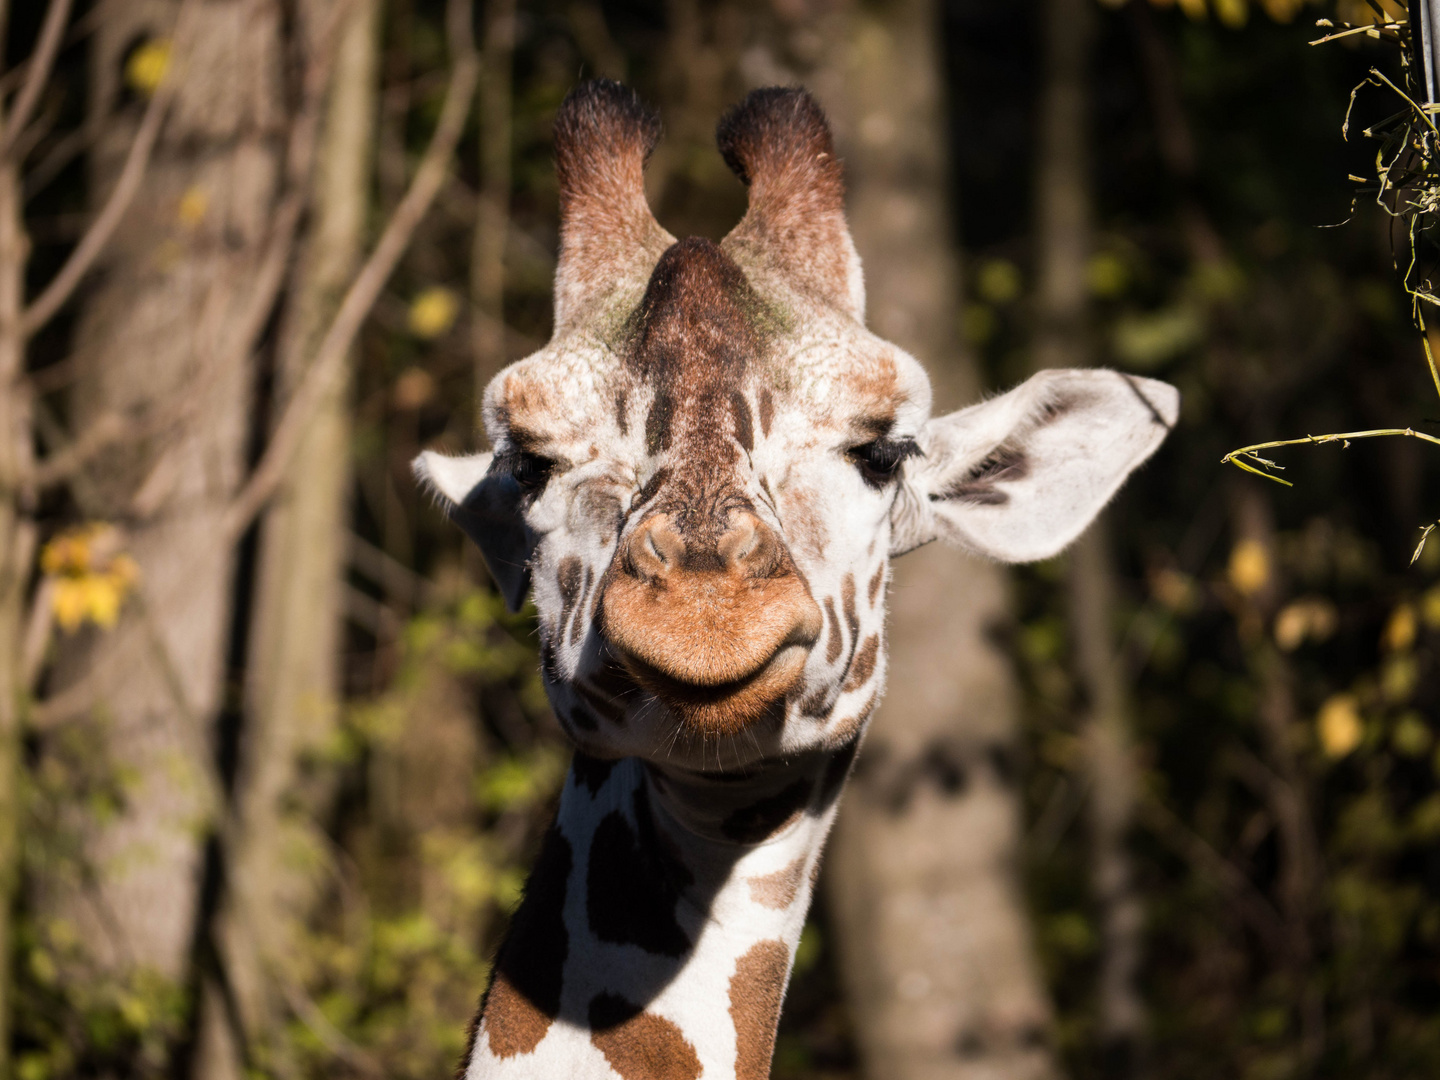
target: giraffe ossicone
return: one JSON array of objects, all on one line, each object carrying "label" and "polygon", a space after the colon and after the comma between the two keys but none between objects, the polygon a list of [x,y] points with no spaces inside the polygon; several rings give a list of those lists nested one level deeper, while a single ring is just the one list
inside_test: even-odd
[{"label": "giraffe ossicone", "polygon": [[844,219],[842,174],[823,113],[804,90],[756,90],[719,122],[719,150],[750,190],[747,214],[722,242],[673,238],[654,220],[643,195],[643,168],[660,126],[629,89],[603,80],[578,87],[563,103],[554,126],[562,214],[553,339],[540,351],[500,372],[486,390],[482,414],[493,452],[458,458],[422,453],[415,472],[480,548],[508,604],[517,608],[534,589],[546,692],[577,750],[556,817],[494,968],[461,1071],[469,1078],[753,1079],[767,1076],[779,1013],[828,826],[885,676],[884,598],[891,557],[937,539],[1003,562],[1045,559],[1073,541],[1176,422],[1179,395],[1168,384],[1104,370],[1046,370],[1003,396],[933,419],[929,381],[916,359],[865,330],[862,270]]}]

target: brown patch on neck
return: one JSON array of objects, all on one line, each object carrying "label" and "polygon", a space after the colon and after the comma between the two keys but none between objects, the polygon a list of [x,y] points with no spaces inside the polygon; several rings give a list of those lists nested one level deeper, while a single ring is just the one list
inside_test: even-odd
[{"label": "brown patch on neck", "polygon": [[794,902],[804,879],[805,856],[800,856],[782,869],[769,874],[750,878],[747,882],[752,901],[773,910],[782,910]]},{"label": "brown patch on neck", "polygon": [[739,960],[729,985],[730,1013],[736,1031],[737,1049],[735,1074],[737,1080],[764,1080],[768,1078],[784,991],[789,971],[790,957],[788,947],[780,940],[765,940],[753,945]]},{"label": "brown patch on neck", "polygon": [[622,1080],[696,1080],[701,1076],[702,1067],[693,1045],[686,1039],[678,1026],[665,1017],[646,1012],[619,995],[601,992],[589,1005],[589,1022],[593,1032],[591,1041]]},{"label": "brown patch on neck", "polygon": [[810,800],[815,788],[814,778],[802,778],[794,781],[774,794],[762,798],[729,814],[721,824],[721,832],[724,837],[735,842],[749,844],[759,843],[781,832],[798,820]]},{"label": "brown patch on neck", "polygon": [[501,1059],[534,1052],[559,1011],[565,961],[568,954],[568,935],[563,916],[567,885],[573,859],[571,845],[553,824],[525,889],[525,896],[497,957],[493,981],[480,1007],[480,1020],[492,1053]]}]

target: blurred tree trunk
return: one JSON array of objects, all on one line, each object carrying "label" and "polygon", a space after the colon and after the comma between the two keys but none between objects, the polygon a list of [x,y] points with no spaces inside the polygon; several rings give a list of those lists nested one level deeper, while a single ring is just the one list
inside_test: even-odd
[{"label": "blurred tree trunk", "polygon": [[[831,842],[828,895],[840,937],[838,950],[868,1075],[881,1080],[1050,1077],[1057,1073],[1050,1042],[1051,1011],[1038,969],[1017,873],[1022,829],[1015,763],[1017,704],[1013,674],[994,633],[1010,620],[1004,570],[934,544],[897,561],[891,599],[889,687]],[[956,333],[962,293],[949,212],[937,8],[928,0],[905,0],[882,10],[854,5],[830,26],[813,81],[835,122],[849,181],[851,230],[865,263],[870,327],[922,358],[933,377],[938,412],[953,409],[978,398],[981,382]]]},{"label": "blurred tree trunk", "polygon": [[[1144,1011],[1137,984],[1142,948],[1143,916],[1127,846],[1135,815],[1138,779],[1130,743],[1128,690],[1113,635],[1116,585],[1109,534],[1103,517],[1073,546],[1068,563],[1069,602],[1077,677],[1087,699],[1082,724],[1088,774],[1087,808],[1091,835],[1091,879],[1099,915],[1101,948],[1098,994],[1101,1047],[1107,1076],[1123,1079],[1142,1072]],[[1033,359],[1036,368],[1089,366],[1087,264],[1093,246],[1090,90],[1096,15],[1093,0],[1047,0],[1044,10],[1035,221],[1038,244],[1037,328]]]},{"label": "blurred tree trunk", "polygon": [[[0,160],[0,1080],[9,1078],[11,996],[12,914],[19,870],[19,820],[22,813],[19,726],[22,704],[26,694],[22,648],[26,595],[36,537],[24,484],[32,447],[27,395],[23,389],[24,343],[20,328],[28,245],[24,227],[18,165],[9,155]],[[0,2],[0,33],[7,14]]]},{"label": "blurred tree trunk", "polygon": [[[214,720],[222,701],[235,553],[221,522],[243,474],[254,378],[249,364],[251,288],[271,223],[284,129],[281,89],[281,6],[278,0],[199,0],[188,9],[172,110],[142,187],[98,264],[100,272],[74,333],[79,370],[70,410],[73,431],[116,408],[184,409],[163,437],[137,438],[102,458],[85,476],[87,514],[125,522],[142,577],[140,593],[113,632],[80,632],[59,643],[54,675],[57,690],[88,698],[92,763],[123,789],[114,815],[103,819],[76,804],[73,819],[91,875],[53,876],[39,882],[40,908],[78,927],[83,961],[96,977],[187,984],[195,941],[205,843],[217,808]],[[92,203],[103,204],[135,132],[122,103],[128,93],[146,94],[143,64],[126,66],[138,44],[148,48],[174,27],[178,4],[169,0],[112,0],[93,32],[89,106],[98,139],[91,154]]]},{"label": "blurred tree trunk", "polygon": [[[349,480],[349,378],[341,379],[316,410],[261,526],[239,766],[226,842],[228,895],[215,923],[215,938],[235,1005],[235,1017],[227,1018],[214,991],[208,993],[197,1075],[213,1080],[242,1076],[245,1064],[286,1074],[294,1070],[285,1050],[286,1000],[301,986],[296,961],[329,857],[320,827],[329,790],[325,781],[307,773],[307,759],[321,754],[334,734],[338,707]],[[338,36],[313,186],[310,232],[291,292],[277,360],[275,415],[281,411],[307,369],[361,260],[369,204],[374,122],[378,91],[378,0],[305,0],[299,5],[300,32],[312,57],[327,47],[321,38],[339,3],[347,4]]]},{"label": "blurred tree trunk", "polygon": [[480,143],[479,154],[480,185],[471,265],[472,340],[476,385],[475,409],[477,417],[485,386],[506,363],[504,308],[504,263],[510,216],[512,138],[512,60],[515,38],[515,0],[487,0],[479,98]]}]

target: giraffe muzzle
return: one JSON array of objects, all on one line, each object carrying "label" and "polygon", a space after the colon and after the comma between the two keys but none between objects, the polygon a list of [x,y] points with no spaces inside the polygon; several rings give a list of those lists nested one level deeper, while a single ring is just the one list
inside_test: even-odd
[{"label": "giraffe muzzle", "polygon": [[733,512],[718,535],[687,536],[668,514],[654,514],[633,531],[610,567],[601,605],[601,633],[630,677],[672,709],[689,729],[710,735],[733,734],[759,719],[795,686],[823,626],[821,612],[775,531],[748,511]]}]

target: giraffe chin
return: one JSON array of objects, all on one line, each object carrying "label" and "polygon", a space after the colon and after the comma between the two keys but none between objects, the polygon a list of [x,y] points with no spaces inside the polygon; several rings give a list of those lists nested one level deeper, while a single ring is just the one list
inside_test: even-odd
[{"label": "giraffe chin", "polygon": [[703,685],[680,680],[612,645],[625,672],[641,688],[651,694],[675,716],[686,734],[706,738],[717,738],[739,734],[769,717],[777,721],[783,719],[785,698],[801,680],[810,650],[808,645],[793,644],[782,647],[756,671],[742,678],[726,683]]}]

